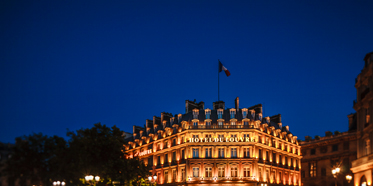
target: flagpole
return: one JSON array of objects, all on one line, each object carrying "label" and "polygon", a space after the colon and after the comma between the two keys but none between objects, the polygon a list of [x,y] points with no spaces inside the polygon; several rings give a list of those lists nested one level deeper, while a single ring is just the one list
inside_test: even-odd
[{"label": "flagpole", "polygon": [[219,73],[220,68],[219,70],[220,65],[220,61],[218,58],[218,101],[220,101],[220,90],[219,83],[220,85],[219,80],[219,75],[220,71]]}]

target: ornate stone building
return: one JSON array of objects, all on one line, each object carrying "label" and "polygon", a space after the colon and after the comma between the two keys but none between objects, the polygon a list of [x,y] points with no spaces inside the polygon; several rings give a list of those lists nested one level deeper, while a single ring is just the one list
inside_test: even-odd
[{"label": "ornate stone building", "polygon": [[[303,186],[316,186],[320,185],[327,186],[334,186],[336,181],[338,185],[353,186],[353,180],[349,184],[346,179],[346,175],[352,175],[350,171],[352,161],[356,159],[357,144],[356,137],[356,124],[354,124],[354,120],[350,120],[350,128],[348,132],[338,133],[337,131],[334,135],[330,132],[326,132],[324,137],[315,137],[315,139],[306,139],[307,141],[300,142],[302,155],[302,169],[301,173]],[[335,179],[331,170],[335,168],[340,168],[340,172]]]},{"label": "ornate stone building", "polygon": [[356,186],[372,185],[373,163],[373,155],[372,151],[373,141],[373,123],[372,119],[373,111],[373,52],[366,54],[364,60],[365,64],[363,69],[356,79],[355,87],[357,91],[357,99],[354,103],[353,107],[356,111],[357,125],[357,160],[353,161],[351,170],[354,174],[354,182]]},{"label": "ornate stone building", "polygon": [[164,185],[251,185],[255,186],[270,185],[300,185],[301,181],[300,174],[301,163],[300,148],[296,137],[289,130],[289,126],[282,126],[281,115],[262,118],[262,104],[246,108],[239,108],[239,101],[236,97],[235,108],[226,109],[223,101],[213,102],[213,109],[204,109],[204,102],[186,101],[186,113],[174,115],[162,112],[160,117],[153,116],[153,120],[147,120],[144,127],[133,126],[133,138],[125,145],[127,158],[138,157],[149,165],[151,176],[157,175],[157,184]]}]

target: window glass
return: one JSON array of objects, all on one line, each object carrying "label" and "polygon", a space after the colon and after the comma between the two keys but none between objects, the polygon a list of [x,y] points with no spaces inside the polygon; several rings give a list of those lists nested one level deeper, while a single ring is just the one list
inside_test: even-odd
[{"label": "window glass", "polygon": [[193,167],[193,177],[199,177],[199,167]]}]

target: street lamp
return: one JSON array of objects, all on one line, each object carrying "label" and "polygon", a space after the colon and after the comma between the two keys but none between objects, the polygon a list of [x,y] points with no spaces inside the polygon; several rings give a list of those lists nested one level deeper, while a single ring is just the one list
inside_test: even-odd
[{"label": "street lamp", "polygon": [[346,175],[346,179],[348,182],[349,184],[352,179],[352,176],[350,175]]},{"label": "street lamp", "polygon": [[92,175],[87,175],[86,177],[85,175],[85,180],[91,185],[96,185],[94,184],[100,180],[100,177],[99,176],[95,176],[95,177]]},{"label": "street lamp", "polygon": [[337,177],[340,171],[340,168],[336,168],[332,170],[332,173],[335,179],[335,186],[337,186]]},{"label": "street lamp", "polygon": [[154,182],[156,181],[157,177],[156,175],[152,176],[154,177],[150,176],[148,178],[149,181],[151,185],[152,183],[152,178]]},{"label": "street lamp", "polygon": [[65,183],[63,180],[62,182],[58,181],[54,181],[53,184],[55,186],[64,186],[65,184]]}]

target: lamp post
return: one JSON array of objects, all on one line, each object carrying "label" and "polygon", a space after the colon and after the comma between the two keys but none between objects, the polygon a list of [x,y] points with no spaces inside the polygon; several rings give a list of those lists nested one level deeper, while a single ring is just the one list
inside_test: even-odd
[{"label": "lamp post", "polygon": [[352,179],[352,176],[350,175],[346,175],[346,179],[348,182],[349,184]]},{"label": "lamp post", "polygon": [[332,173],[335,179],[335,186],[337,186],[337,177],[340,171],[340,168],[336,168],[332,170]]},{"label": "lamp post", "polygon": [[150,183],[151,186],[152,184],[152,178],[154,183],[155,182],[157,178],[157,177],[155,174],[153,177],[151,176],[148,177],[148,179]]},{"label": "lamp post", "polygon": [[92,175],[88,175],[84,177],[86,178],[85,179],[87,183],[88,181],[89,185],[96,185],[96,181],[97,183],[100,179],[100,177],[99,176],[95,176],[95,177]]},{"label": "lamp post", "polygon": [[65,182],[63,180],[62,182],[58,181],[54,181],[53,184],[55,186],[65,186]]}]

